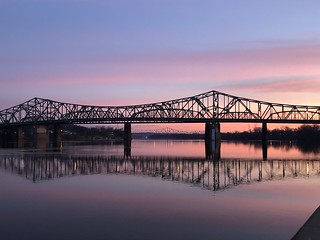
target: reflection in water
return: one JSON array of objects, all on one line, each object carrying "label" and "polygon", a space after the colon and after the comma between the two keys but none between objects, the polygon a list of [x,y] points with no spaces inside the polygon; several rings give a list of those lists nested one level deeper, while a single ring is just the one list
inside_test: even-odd
[{"label": "reflection in water", "polygon": [[319,175],[320,171],[320,160],[269,160],[265,161],[259,160],[225,160],[215,161],[196,158],[160,157],[153,157],[141,156],[126,158],[119,156],[83,156],[56,154],[14,154],[0,156],[0,168],[4,169],[25,177],[35,182],[64,177],[95,174],[116,174],[139,175],[154,177],[158,177],[164,180],[169,180],[189,184],[213,191],[223,190],[236,185],[269,180],[279,180],[288,178],[305,177],[309,177]]},{"label": "reflection in water", "polygon": [[[68,141],[61,143],[58,147],[49,142],[45,142],[39,141],[37,145],[32,145],[32,142],[25,142],[22,148],[18,148],[18,143],[12,143],[8,146],[7,150],[15,149],[19,151],[30,150],[34,152],[50,152],[54,151],[59,152],[65,152],[70,150],[75,153],[87,153],[91,154],[92,150],[97,151],[102,155],[119,155],[129,157],[132,155],[166,156],[189,157],[195,158],[197,157],[217,160],[227,158],[235,158],[272,159],[320,159],[320,145],[316,143],[305,143],[290,141],[277,141],[271,140],[264,144],[260,141],[222,141],[218,148],[214,145],[206,146],[205,141],[199,140],[188,140],[184,141],[178,140],[134,140],[130,146],[124,146],[121,142],[115,141]],[[0,150],[6,150],[0,148]]]},{"label": "reflection in water", "polygon": [[[318,142],[305,142],[287,141],[273,140],[269,140],[266,146],[268,148],[280,149],[287,152],[293,149],[297,149],[300,152],[304,154],[313,153],[315,154],[320,153],[320,146]],[[230,143],[246,145],[250,145],[257,149],[261,149],[264,147],[262,142],[258,141],[227,141]],[[267,149],[263,149],[263,151],[267,151]]]}]

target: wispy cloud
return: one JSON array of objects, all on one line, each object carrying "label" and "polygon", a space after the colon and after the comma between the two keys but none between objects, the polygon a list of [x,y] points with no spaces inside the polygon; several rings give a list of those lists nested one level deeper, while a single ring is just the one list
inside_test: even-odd
[{"label": "wispy cloud", "polygon": [[233,89],[250,91],[266,93],[283,92],[303,92],[307,93],[309,92],[316,93],[320,91],[320,75],[316,76],[304,76],[286,77],[268,78],[258,79],[254,79],[232,82],[228,82],[219,86],[221,88],[227,90],[233,90]]},{"label": "wispy cloud", "polygon": [[[67,100],[82,99],[83,103],[100,101],[104,105],[110,102],[114,105],[119,104],[141,103],[157,101],[192,95],[204,91],[215,89],[246,97],[255,97],[262,93],[268,93],[271,99],[277,97],[276,101],[281,101],[280,94],[272,96],[269,94],[282,92],[281,97],[292,98],[294,93],[306,94],[311,93],[315,95],[320,91],[320,45],[314,44],[306,44],[304,45],[276,46],[233,51],[216,51],[180,53],[176,52],[152,55],[119,56],[115,58],[102,55],[94,55],[66,60],[53,58],[42,62],[37,56],[31,56],[29,60],[21,58],[16,64],[13,56],[9,62],[2,56],[0,68],[0,74],[1,88],[4,95],[17,87],[25,90],[19,94],[24,100],[31,97],[42,95],[57,96]],[[315,96],[315,102],[320,102],[320,97]]]},{"label": "wispy cloud", "polygon": [[65,58],[57,58],[47,59],[42,56],[31,56],[22,58],[10,56],[10,60],[4,56],[0,57],[2,69],[2,80],[7,76],[11,76],[11,80],[21,81],[20,77],[30,81],[50,81],[54,78],[56,84],[71,84],[87,82],[93,84],[121,82],[147,82],[154,81],[181,82],[202,80],[215,81],[236,80],[258,78],[269,78],[281,76],[293,76],[316,75],[320,75],[320,45],[314,44],[306,44],[308,45],[290,46],[281,46],[228,51],[214,51],[192,52],[179,53],[177,52],[152,55],[108,56],[104,54],[98,55],[88,55]]}]

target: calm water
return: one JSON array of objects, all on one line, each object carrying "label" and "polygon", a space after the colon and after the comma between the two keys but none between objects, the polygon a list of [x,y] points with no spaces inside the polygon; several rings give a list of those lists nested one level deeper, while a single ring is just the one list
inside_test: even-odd
[{"label": "calm water", "polygon": [[262,150],[260,144],[250,144],[223,142],[221,148],[221,161],[205,160],[204,141],[133,141],[132,146],[131,157],[124,157],[123,145],[97,145],[64,143],[62,149],[0,149],[0,239],[290,239],[319,205],[320,201],[320,155],[317,148],[298,147],[293,143],[270,143],[268,150],[268,160],[262,160]]}]

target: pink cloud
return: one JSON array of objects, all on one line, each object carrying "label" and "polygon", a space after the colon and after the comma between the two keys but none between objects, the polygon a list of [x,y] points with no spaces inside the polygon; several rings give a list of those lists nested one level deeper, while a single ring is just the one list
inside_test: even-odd
[{"label": "pink cloud", "polygon": [[[79,102],[85,104],[112,105],[125,105],[161,101],[188,96],[213,89],[227,92],[235,95],[272,101],[280,102],[280,101],[301,103],[301,99],[305,98],[303,104],[319,104],[320,97],[314,96],[313,101],[307,99],[309,93],[316,94],[320,89],[320,45],[308,45],[260,48],[246,50],[214,51],[187,53],[160,54],[155,56],[136,56],[111,58],[102,56],[90,56],[85,61],[81,59],[65,67],[63,62],[50,64],[47,60],[42,64],[36,59],[30,59],[28,68],[20,71],[14,71],[3,74],[2,88],[5,93],[18,86],[33,98],[35,91],[47,93],[49,91],[54,95],[56,90],[74,91],[61,99],[58,94],[58,100],[66,100]],[[7,64],[14,64],[15,59],[10,59]],[[119,89],[126,90],[124,96]],[[92,90],[88,93],[84,92],[87,88]],[[269,93],[262,97],[260,93]],[[297,97],[296,92],[303,94]],[[119,95],[113,94],[119,90]],[[0,60],[6,62],[7,58]],[[26,58],[20,61],[26,62]],[[284,94],[274,95],[280,92]],[[100,95],[96,93],[100,90]]]},{"label": "pink cloud", "polygon": [[[13,78],[19,81],[23,74],[27,81],[34,82],[41,84],[63,85],[76,84],[100,84],[139,83],[156,82],[180,83],[201,81],[209,83],[209,82],[240,81],[244,79],[251,79],[271,77],[303,76],[320,75],[319,65],[320,63],[320,45],[307,45],[305,46],[274,47],[259,49],[242,50],[232,51],[214,51],[191,53],[176,53],[153,56],[145,56],[106,58],[99,56],[92,56],[85,62],[81,61],[77,64],[71,65],[69,71],[59,69],[59,64],[51,66],[53,68],[58,67],[57,73],[49,74],[44,71],[38,72],[35,70],[33,74],[23,73],[14,74]],[[31,65],[34,60],[30,59]]]},{"label": "pink cloud", "polygon": [[257,91],[266,93],[283,92],[313,92],[315,93],[320,91],[320,76],[309,77],[307,76],[298,77],[290,79],[285,79],[287,78],[282,79],[280,78],[275,80],[271,79],[253,79],[248,81],[236,83],[227,84],[222,88],[229,89],[244,89],[247,91]]}]

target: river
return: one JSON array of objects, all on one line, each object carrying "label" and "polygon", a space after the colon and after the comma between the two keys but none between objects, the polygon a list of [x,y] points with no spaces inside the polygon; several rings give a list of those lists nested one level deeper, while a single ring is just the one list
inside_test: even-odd
[{"label": "river", "polygon": [[122,144],[93,144],[85,142],[64,142],[60,148],[49,149],[33,148],[24,149],[18,148],[0,149],[0,239],[170,239],[290,239],[319,205],[320,193],[320,154],[317,148],[301,147],[292,142],[269,142],[267,159],[263,158],[261,143],[221,142],[221,159],[217,160],[205,159],[205,145],[203,141],[133,140],[130,156],[124,156],[124,149]]}]

